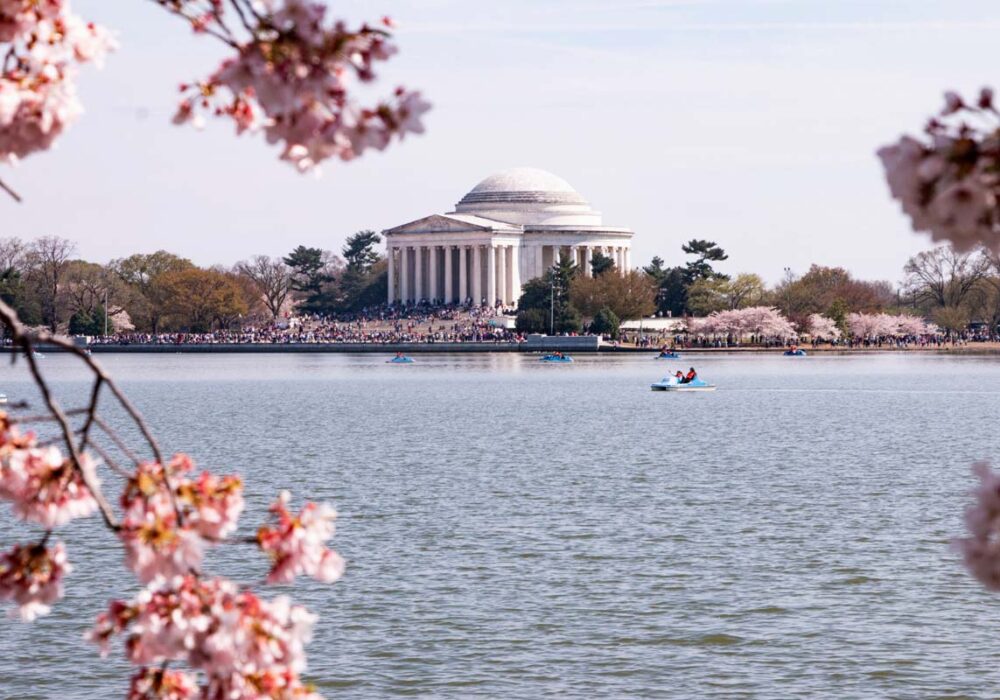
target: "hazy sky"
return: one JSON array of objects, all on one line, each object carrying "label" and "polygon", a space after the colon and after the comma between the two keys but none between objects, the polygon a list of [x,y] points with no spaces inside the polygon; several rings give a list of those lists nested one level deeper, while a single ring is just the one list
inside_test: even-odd
[{"label": "hazy sky", "polygon": [[428,133],[349,164],[329,163],[321,179],[296,174],[260,136],[237,137],[222,123],[201,131],[170,126],[178,82],[209,74],[223,51],[213,40],[197,37],[152,3],[139,0],[73,0],[78,13],[116,29],[122,46],[102,71],[86,68],[80,85],[87,112],[51,153],[37,155],[2,173],[27,199],[21,206],[0,197],[0,235],[59,235],[78,241],[80,256],[97,261],[165,248],[203,264],[230,263],[257,253],[280,255],[300,243],[338,250],[346,236],[361,228],[382,229],[451,208],[467,191],[493,171],[521,165],[547,169],[566,179],[604,213],[606,223],[634,228],[633,263],[644,264],[656,253],[674,265],[681,261],[680,243],[692,237],[714,239],[729,251],[728,272],[755,271],[776,282],[786,266],[802,273],[812,262],[845,266],[861,276],[898,280],[906,257],[930,245],[927,237],[914,235],[888,195],[874,151],[906,130],[918,130],[949,87],[970,93],[985,83],[1000,86],[995,47],[1000,25],[1000,4],[992,0],[552,0],[399,0],[330,2],[334,15],[360,21],[389,14],[399,21],[400,54],[385,66],[377,89],[386,95],[397,83],[421,89],[435,106],[426,119]]}]

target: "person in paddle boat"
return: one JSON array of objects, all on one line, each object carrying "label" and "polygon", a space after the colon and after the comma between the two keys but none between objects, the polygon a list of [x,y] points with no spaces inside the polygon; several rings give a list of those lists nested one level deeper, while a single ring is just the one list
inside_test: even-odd
[{"label": "person in paddle boat", "polygon": [[680,381],[680,383],[686,384],[691,382],[698,376],[695,370],[692,366],[686,375]]},{"label": "person in paddle boat", "polygon": [[678,370],[675,374],[674,379],[675,377],[676,383],[680,384],[685,383],[684,380],[684,375],[682,371]]},{"label": "person in paddle boat", "polygon": [[402,359],[404,358],[404,354],[401,352],[397,352],[396,355],[396,359]]}]

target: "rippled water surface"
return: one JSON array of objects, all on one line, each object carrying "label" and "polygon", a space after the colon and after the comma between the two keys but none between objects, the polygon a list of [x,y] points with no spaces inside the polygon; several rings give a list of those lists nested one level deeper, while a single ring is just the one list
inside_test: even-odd
[{"label": "rippled water surface", "polygon": [[[518,355],[421,355],[414,366],[387,366],[381,356],[304,355],[136,356],[100,356],[149,418],[167,449],[188,451],[205,467],[246,476],[249,502],[243,525],[251,533],[276,490],[334,503],[340,512],[335,547],[350,560],[347,576],[330,587],[307,582],[288,590],[319,614],[308,674],[326,697],[444,696],[449,697],[996,697],[1000,692],[1000,597],[982,592],[963,572],[947,542],[959,533],[973,459],[1000,455],[1000,359],[902,355],[794,358],[725,354],[664,364],[648,356],[580,357],[573,366],[548,366]],[[90,519],[83,528],[63,533],[76,569],[67,581],[67,598],[34,626],[0,620],[0,698],[121,698],[127,671],[119,648],[105,661],[80,636],[109,598],[136,589],[109,536]],[[721,389],[711,394],[653,394],[648,383],[692,363]],[[213,551],[210,568],[247,582],[259,581],[267,564],[246,547]],[[67,357],[52,355],[41,361],[62,394],[83,400],[86,378]],[[0,366],[0,392],[35,399],[23,368]],[[0,546],[7,547],[23,532],[0,514]]]}]

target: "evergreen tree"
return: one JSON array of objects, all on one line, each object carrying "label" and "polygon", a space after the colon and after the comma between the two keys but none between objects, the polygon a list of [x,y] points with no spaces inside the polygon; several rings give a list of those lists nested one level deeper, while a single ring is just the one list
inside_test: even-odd
[{"label": "evergreen tree", "polygon": [[726,275],[716,272],[709,263],[728,259],[728,256],[722,248],[712,241],[693,239],[682,246],[682,251],[688,255],[696,255],[697,259],[686,264],[686,274],[688,284],[700,279],[707,279],[711,278],[728,279]]},{"label": "evergreen tree", "polygon": [[608,335],[613,339],[618,339],[620,328],[620,318],[610,309],[605,307],[594,316],[591,328],[592,332],[596,334]]},{"label": "evergreen tree", "polygon": [[379,234],[371,230],[362,230],[348,237],[342,250],[342,254],[347,264],[347,270],[365,273],[369,272],[371,268],[381,257],[375,248],[382,240]]},{"label": "evergreen tree", "polygon": [[302,295],[302,310],[313,313],[321,313],[328,308],[332,300],[329,294],[324,292],[324,285],[333,279],[326,271],[323,251],[318,248],[311,248],[299,245],[287,256],[283,259],[292,271],[290,288]]},{"label": "evergreen tree", "polygon": [[594,253],[590,261],[591,268],[593,276],[597,277],[616,268],[613,258],[609,257],[598,251]]}]

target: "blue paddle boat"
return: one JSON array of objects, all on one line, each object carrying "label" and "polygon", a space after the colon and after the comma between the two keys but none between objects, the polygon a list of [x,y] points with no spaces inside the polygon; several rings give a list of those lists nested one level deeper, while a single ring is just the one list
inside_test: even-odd
[{"label": "blue paddle boat", "polygon": [[654,359],[660,360],[667,359],[679,359],[680,355],[673,351],[661,351]]},{"label": "blue paddle boat", "polygon": [[574,362],[572,357],[559,353],[545,354],[540,359],[541,362],[552,363],[570,363]]},{"label": "blue paddle boat", "polygon": [[804,357],[808,355],[804,350],[800,349],[790,349],[782,353],[786,356],[799,357]]},{"label": "blue paddle boat", "polygon": [[411,364],[415,362],[412,358],[406,356],[401,354],[397,354],[397,356],[391,359],[386,361],[386,363],[391,364]]},{"label": "blue paddle boat", "polygon": [[651,390],[656,391],[689,392],[701,392],[716,391],[716,386],[706,382],[699,377],[695,377],[692,381],[685,383],[680,382],[676,376],[668,376],[651,385]]}]

